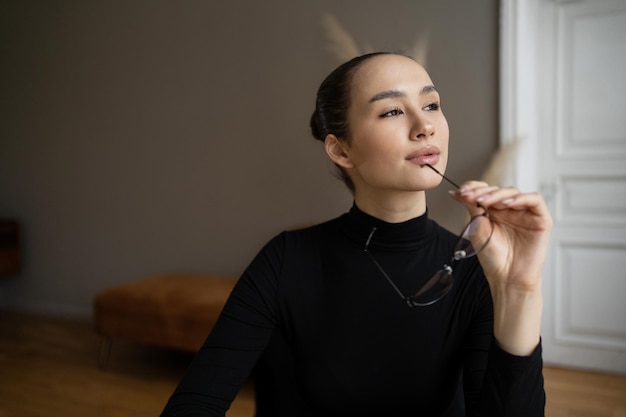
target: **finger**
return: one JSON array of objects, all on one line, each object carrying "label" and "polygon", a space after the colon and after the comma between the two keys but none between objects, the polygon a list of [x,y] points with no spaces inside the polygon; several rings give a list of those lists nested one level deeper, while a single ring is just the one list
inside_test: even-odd
[{"label": "finger", "polygon": [[471,193],[462,193],[456,190],[449,192],[452,197],[456,200],[464,205],[468,211],[470,217],[483,214],[487,209],[480,204],[476,202],[476,196]]},{"label": "finger", "polygon": [[[552,229],[553,221],[544,199],[539,193],[518,193],[499,201],[493,202],[489,207],[490,214],[493,220],[497,222],[500,220],[507,222],[523,222],[528,226],[534,229],[548,231]],[[511,217],[512,213],[517,213],[515,217]]]},{"label": "finger", "polygon": [[510,204],[514,203],[518,197],[522,194],[516,187],[507,187],[505,188],[498,188],[494,190],[486,190],[477,195],[476,196],[475,201],[482,206],[486,208],[495,206],[502,208],[506,207]]},{"label": "finger", "polygon": [[535,207],[546,206],[541,195],[537,193],[523,193],[513,187],[509,187],[510,188],[496,190],[496,191],[479,196],[476,200],[485,206],[518,209],[531,209]]},{"label": "finger", "polygon": [[473,191],[480,188],[485,187],[490,187],[490,184],[487,183],[483,181],[471,180],[464,182],[459,189],[459,192],[463,193],[466,192]]},{"label": "finger", "polygon": [[471,183],[466,183],[460,190],[453,194],[453,196],[470,208],[477,205],[486,209],[488,207],[498,202],[512,197],[519,194],[519,190],[513,187],[502,188],[495,186],[487,185],[486,183],[478,182],[473,182]]},{"label": "finger", "polygon": [[526,210],[530,213],[537,216],[547,218],[551,223],[551,217],[546,203],[541,194],[535,192],[531,193],[522,193],[503,200],[500,203],[506,208],[518,210]]}]

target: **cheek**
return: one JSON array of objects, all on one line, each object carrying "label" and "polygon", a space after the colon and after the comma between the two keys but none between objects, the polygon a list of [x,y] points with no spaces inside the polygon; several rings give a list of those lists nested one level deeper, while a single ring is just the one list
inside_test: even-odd
[{"label": "cheek", "polygon": [[438,127],[438,136],[441,143],[442,149],[447,151],[449,147],[450,135],[449,127],[446,120],[444,118]]},{"label": "cheek", "polygon": [[352,132],[349,143],[350,143],[350,148],[349,152],[351,161],[356,165],[360,165],[364,163],[368,163],[385,153],[384,144],[382,141],[375,139],[378,137],[378,133],[373,129],[369,129],[366,127],[359,126],[359,129],[354,129]]},{"label": "cheek", "polygon": [[446,138],[446,143],[449,136],[449,126],[447,120],[443,114],[442,112],[441,116],[441,120],[439,122],[439,128],[442,135]]},{"label": "cheek", "polygon": [[444,118],[444,122],[441,128],[442,136],[441,134],[442,140],[442,144],[441,149],[444,156],[443,161],[443,167],[444,171],[446,170],[448,165],[450,152],[450,146],[449,127],[447,123]]},{"label": "cheek", "polygon": [[397,159],[402,156],[401,150],[403,149],[395,144],[393,140],[380,140],[380,137],[371,137],[363,139],[358,150],[358,157],[362,164],[373,167],[383,167],[389,164],[389,162]]}]

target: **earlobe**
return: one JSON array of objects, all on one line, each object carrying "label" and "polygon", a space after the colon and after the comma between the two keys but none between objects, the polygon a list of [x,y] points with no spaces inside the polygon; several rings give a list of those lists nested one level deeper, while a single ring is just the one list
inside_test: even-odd
[{"label": "earlobe", "polygon": [[334,134],[328,134],[325,139],[324,143],[326,152],[331,160],[336,164],[344,168],[350,168],[353,166],[350,160],[350,158],[344,147],[345,143],[337,138]]}]

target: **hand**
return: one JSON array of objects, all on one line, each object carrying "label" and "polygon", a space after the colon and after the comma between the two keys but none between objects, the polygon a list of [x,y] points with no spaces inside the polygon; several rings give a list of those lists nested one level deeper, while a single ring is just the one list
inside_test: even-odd
[{"label": "hand", "polygon": [[460,189],[452,193],[453,197],[465,205],[471,215],[481,214],[486,209],[493,223],[494,230],[491,239],[485,248],[478,255],[483,269],[492,289],[497,288],[517,289],[523,292],[532,291],[540,287],[541,276],[552,227],[552,219],[541,195],[537,193],[523,193],[514,187],[501,188],[478,181],[469,181],[462,185]]},{"label": "hand", "polygon": [[490,287],[494,305],[494,335],[500,346],[506,351],[515,355],[529,355],[539,343],[542,311],[541,277],[552,227],[552,220],[542,197],[537,193],[522,193],[515,187],[501,188],[477,181],[469,181],[451,195],[466,206],[471,215],[482,214],[486,209],[493,224],[493,233],[487,245],[477,254]]}]

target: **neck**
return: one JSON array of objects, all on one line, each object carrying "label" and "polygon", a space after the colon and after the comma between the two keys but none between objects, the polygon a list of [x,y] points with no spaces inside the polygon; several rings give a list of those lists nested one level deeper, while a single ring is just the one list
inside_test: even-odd
[{"label": "neck", "polygon": [[420,216],[424,214],[426,210],[426,200],[424,191],[419,191],[415,192],[385,193],[385,195],[378,195],[374,196],[355,193],[355,203],[360,210],[372,216],[389,223],[400,223]]}]

